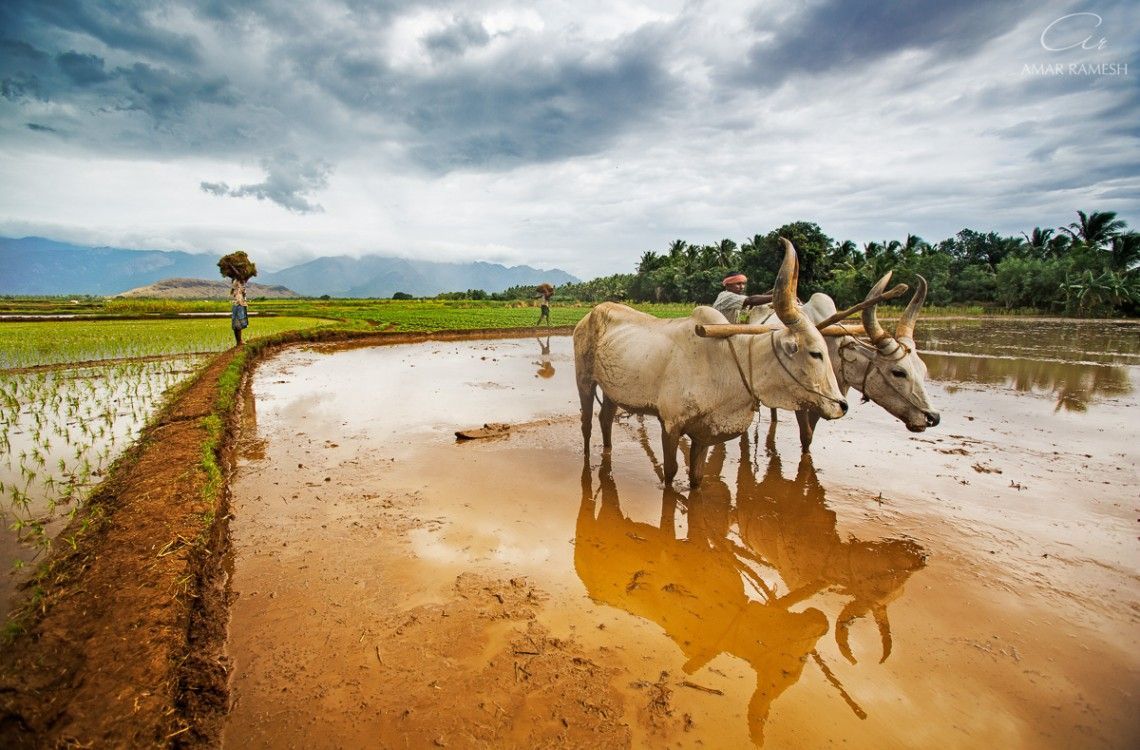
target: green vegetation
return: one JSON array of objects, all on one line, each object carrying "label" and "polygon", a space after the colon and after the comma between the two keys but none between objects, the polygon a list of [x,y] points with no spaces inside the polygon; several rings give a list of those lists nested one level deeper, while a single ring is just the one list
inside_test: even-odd
[{"label": "green vegetation", "polygon": [[[742,271],[750,277],[749,290],[757,293],[772,286],[782,254],[778,242],[780,236],[789,238],[797,248],[801,264],[799,290],[804,297],[816,291],[827,292],[841,308],[858,302],[881,275],[893,270],[895,282],[913,283],[916,273],[929,281],[928,306],[958,308],[969,306],[991,311],[1046,313],[1090,317],[1140,314],[1140,237],[1112,212],[1078,212],[1078,220],[1058,229],[1038,228],[1016,237],[966,230],[934,244],[909,233],[904,239],[867,243],[861,248],[851,241],[835,241],[812,222],[792,222],[763,235],[757,234],[739,244],[727,238],[704,246],[677,239],[663,252],[645,251],[634,273],[616,275],[558,287],[555,302],[605,300],[708,303],[722,290],[721,281],[730,270]],[[525,299],[534,296],[534,287],[516,287],[490,297],[500,299]]]},{"label": "green vegetation", "polygon": [[[0,370],[32,366],[221,351],[234,345],[227,318],[186,319],[113,320],[10,322],[0,324]],[[255,317],[245,335],[251,339],[273,335],[280,332],[329,324],[333,321],[301,317]]]},{"label": "green vegetation", "polygon": [[[21,567],[46,552],[66,524],[84,509],[91,492],[172,394],[195,375],[211,353],[232,347],[228,319],[77,320],[70,318],[48,322],[0,322],[0,520],[7,532],[0,532],[1,565]],[[331,327],[335,321],[303,317],[282,316],[257,319],[251,330],[253,341],[278,339],[279,335]],[[218,424],[205,424],[212,442],[202,449],[212,456],[222,433]],[[221,477],[216,465],[203,463],[213,493]],[[75,548],[84,525],[61,539]],[[235,390],[241,369],[230,374],[229,390]]]}]

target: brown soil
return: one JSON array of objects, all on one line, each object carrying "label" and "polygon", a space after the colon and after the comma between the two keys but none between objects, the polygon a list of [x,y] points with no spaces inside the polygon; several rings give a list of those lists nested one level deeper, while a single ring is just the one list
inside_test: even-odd
[{"label": "brown soil", "polygon": [[[229,607],[228,574],[224,564],[228,543],[228,488],[223,488],[220,505],[215,509],[203,498],[207,478],[200,464],[207,433],[202,419],[210,414],[218,395],[218,378],[233,358],[232,350],[216,357],[143,433],[92,496],[85,519],[90,526],[73,551],[58,543],[45,575],[26,585],[25,628],[0,650],[0,748],[210,746],[217,744],[228,703],[228,666],[223,652]],[[518,331],[477,331],[431,334],[386,334],[367,336],[335,331],[313,336],[338,341],[342,347],[406,343],[431,339],[500,338],[519,335]],[[586,708],[566,705],[562,732],[582,734],[575,721]],[[229,471],[236,423],[230,419],[221,459]],[[559,651],[536,630],[529,635],[551,652]],[[585,673],[570,655],[566,676]],[[536,680],[551,680],[545,670],[530,670]],[[569,328],[543,329],[543,333],[566,334]]]}]

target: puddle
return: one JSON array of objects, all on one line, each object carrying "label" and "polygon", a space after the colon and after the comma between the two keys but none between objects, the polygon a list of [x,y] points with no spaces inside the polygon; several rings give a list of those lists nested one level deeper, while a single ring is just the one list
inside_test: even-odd
[{"label": "puddle", "polygon": [[[1059,408],[1056,383],[964,368],[941,371],[927,389],[944,419],[939,427],[915,436],[879,408],[854,401],[850,416],[820,426],[811,459],[802,459],[790,413],[770,432],[766,410],[746,437],[713,450],[709,477],[699,490],[661,487],[659,430],[654,420],[618,419],[612,455],[603,461],[598,437],[588,464],[582,461],[570,338],[489,341],[441,342],[329,352],[293,350],[259,366],[246,401],[242,458],[233,488],[234,592],[229,648],[234,705],[223,738],[227,747],[634,746],[725,747],[903,746],[1010,747],[1132,746],[1140,733],[1131,705],[1140,682],[1137,631],[1140,560],[1137,555],[1138,369],[1133,362],[1112,364],[1116,386],[1082,391],[1083,409]],[[1040,358],[1082,362],[1064,382],[1083,383],[1106,362],[1051,346]],[[504,437],[456,443],[453,432],[489,421],[517,425]],[[962,352],[943,343],[943,357],[973,362],[1001,351]]]}]

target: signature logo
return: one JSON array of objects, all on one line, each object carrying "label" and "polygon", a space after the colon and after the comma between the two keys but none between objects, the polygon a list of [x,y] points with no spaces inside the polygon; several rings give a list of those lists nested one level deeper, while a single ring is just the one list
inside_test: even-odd
[{"label": "signature logo", "polygon": [[1098,41],[1093,41],[1096,34],[1095,30],[1101,26],[1103,19],[1098,14],[1090,12],[1078,12],[1065,15],[1051,22],[1042,32],[1040,39],[1041,46],[1047,51],[1058,52],[1079,48],[1083,50],[1101,50],[1108,46],[1108,39],[1102,36]]}]

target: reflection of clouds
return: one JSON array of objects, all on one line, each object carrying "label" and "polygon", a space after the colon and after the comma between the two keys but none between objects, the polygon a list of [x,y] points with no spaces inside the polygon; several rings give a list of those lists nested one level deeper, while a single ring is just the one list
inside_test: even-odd
[{"label": "reflection of clouds", "polygon": [[[798,680],[810,657],[857,715],[867,715],[844,689],[815,648],[829,629],[829,618],[820,608],[791,609],[820,592],[838,593],[846,602],[835,618],[838,648],[854,664],[856,660],[847,643],[847,630],[853,620],[870,613],[883,634],[882,660],[892,649],[886,605],[901,594],[903,583],[925,563],[921,547],[910,541],[895,539],[866,542],[850,537],[842,540],[809,456],[802,459],[796,477],[783,479],[778,455],[772,454],[765,474],[758,479],[751,464],[747,439],[743,439],[734,501],[732,488],[720,476],[727,451],[723,443],[712,450],[703,483],[686,497],[667,485],[662,491],[660,519],[654,523],[635,522],[623,513],[609,457],[603,456],[595,487],[588,461],[581,476],[581,504],[576,526],[575,569],[591,598],[656,623],[685,655],[684,672],[692,674],[723,653],[745,660],[756,672],[756,684],[747,712],[752,740],[761,745],[771,704]],[[687,535],[680,539],[675,535],[677,508],[687,514]],[[733,529],[737,527],[743,546],[733,541]]]},{"label": "reflection of clouds", "polygon": [[1072,411],[1085,411],[1095,398],[1125,395],[1133,391],[1127,368],[1122,367],[1084,363],[953,355],[925,352],[923,356],[930,377],[935,380],[955,382],[970,382],[986,384],[1004,384],[1018,391],[1049,393],[1055,395],[1057,408]]}]

